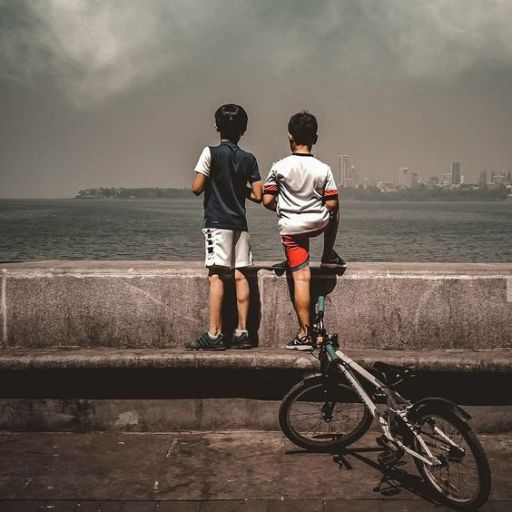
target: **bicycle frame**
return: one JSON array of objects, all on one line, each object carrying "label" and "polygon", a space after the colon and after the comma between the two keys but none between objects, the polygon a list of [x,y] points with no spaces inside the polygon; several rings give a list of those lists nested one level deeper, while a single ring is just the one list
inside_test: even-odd
[{"label": "bicycle frame", "polygon": [[[373,417],[377,419],[380,428],[387,439],[397,446],[416,458],[421,460],[431,466],[440,465],[441,463],[432,453],[421,436],[416,430],[407,418],[407,411],[412,404],[407,405],[401,409],[393,409],[388,405],[388,410],[400,417],[403,422],[416,438],[429,458],[427,458],[407,446],[398,439],[394,437],[390,430],[389,424],[386,420],[383,415],[378,412],[376,404],[368,394],[357,378],[354,373],[358,374],[374,386],[377,392],[384,394],[388,400],[396,401],[397,397],[405,403],[408,402],[387,386],[350,358],[340,350],[336,350],[327,341],[326,352],[331,362],[337,364],[344,375],[359,396],[363,400]],[[448,442],[456,446],[451,440],[447,439]]]},{"label": "bicycle frame", "polygon": [[[373,417],[377,419],[380,429],[388,440],[414,457],[431,466],[441,465],[438,458],[434,457],[431,451],[416,429],[407,418],[407,411],[412,407],[411,403],[374,376],[340,350],[335,348],[325,329],[323,320],[325,297],[319,296],[316,306],[316,317],[312,334],[318,342],[322,343],[330,364],[336,364],[350,384],[365,404]],[[369,395],[356,376],[356,373],[374,386],[377,393],[385,395],[388,411],[398,416],[415,437],[425,452],[428,458],[405,445],[391,433],[390,424],[383,415],[378,412],[376,404]],[[458,446],[436,427],[440,434],[451,445]]]}]

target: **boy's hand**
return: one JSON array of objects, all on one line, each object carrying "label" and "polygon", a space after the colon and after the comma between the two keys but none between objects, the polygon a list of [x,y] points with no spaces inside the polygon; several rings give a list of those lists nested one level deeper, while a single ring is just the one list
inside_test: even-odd
[{"label": "boy's hand", "polygon": [[256,181],[251,183],[251,188],[247,188],[247,195],[246,197],[250,200],[258,204],[262,202],[263,193],[263,189],[261,180]]},{"label": "boy's hand", "polygon": [[277,207],[276,195],[272,194],[264,194],[263,197],[263,201],[264,207],[270,210],[275,211],[276,211]]},{"label": "boy's hand", "polygon": [[328,199],[326,200],[325,200],[324,204],[331,214],[335,214],[337,211],[339,207],[339,203],[338,199]]}]

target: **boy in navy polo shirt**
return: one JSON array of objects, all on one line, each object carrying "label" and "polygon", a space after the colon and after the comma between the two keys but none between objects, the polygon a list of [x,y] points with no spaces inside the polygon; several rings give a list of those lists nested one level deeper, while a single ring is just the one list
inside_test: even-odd
[{"label": "boy in navy polo shirt", "polygon": [[205,147],[201,154],[195,169],[196,174],[192,187],[194,194],[199,195],[204,192],[204,217],[203,232],[205,236],[205,248],[206,252],[205,265],[209,270],[208,276],[210,293],[209,329],[193,341],[185,343],[186,348],[194,350],[225,350],[226,346],[222,328],[222,305],[225,277],[229,272],[234,276],[237,300],[238,324],[230,344],[233,348],[252,348],[246,325],[249,305],[249,286],[243,269],[253,265],[246,216],[245,202],[247,198],[259,204],[262,200],[262,185],[256,158],[239,147],[238,142],[247,129],[248,116],[241,106],[233,104],[227,104],[220,107],[215,114],[215,129],[220,135],[220,145]]}]

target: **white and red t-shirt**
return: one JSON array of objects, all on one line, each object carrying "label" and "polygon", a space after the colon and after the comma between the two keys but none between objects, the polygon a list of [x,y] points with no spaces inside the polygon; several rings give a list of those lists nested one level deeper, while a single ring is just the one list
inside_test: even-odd
[{"label": "white and red t-shirt", "polygon": [[329,211],[324,205],[324,200],[337,198],[338,192],[330,167],[319,160],[311,154],[303,154],[295,153],[273,164],[264,186],[264,194],[276,194],[277,206],[278,224],[281,235],[290,235],[306,233],[323,229],[329,221]]}]

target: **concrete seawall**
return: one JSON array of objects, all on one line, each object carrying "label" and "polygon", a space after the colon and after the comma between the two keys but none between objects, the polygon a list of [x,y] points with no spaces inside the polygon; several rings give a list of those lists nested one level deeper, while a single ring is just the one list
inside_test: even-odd
[{"label": "concrete seawall", "polygon": [[[208,308],[208,292],[205,269],[197,262],[109,262],[51,261],[2,265],[0,309],[3,347],[41,347],[56,346],[156,348],[179,347],[184,340],[192,339],[207,326]],[[492,349],[512,347],[512,264],[390,263],[352,263],[343,278],[326,275],[314,269],[313,294],[327,293],[327,326],[331,332],[338,331],[345,347],[407,350],[430,349]],[[290,301],[290,283],[286,276],[278,277],[263,263],[250,270],[251,297],[250,328],[261,347],[280,347],[296,332],[296,321]],[[231,282],[227,284],[225,331],[234,326],[234,300]]]}]

